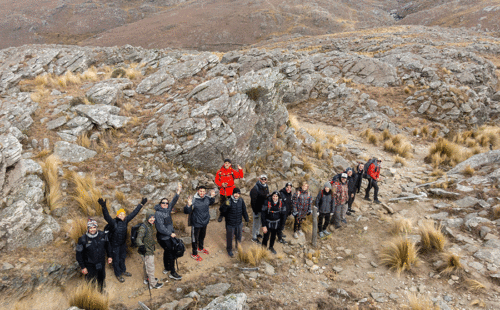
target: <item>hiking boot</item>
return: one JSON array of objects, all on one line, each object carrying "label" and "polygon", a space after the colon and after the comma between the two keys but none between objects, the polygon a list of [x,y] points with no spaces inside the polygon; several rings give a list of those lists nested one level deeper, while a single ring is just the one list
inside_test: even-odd
[{"label": "hiking boot", "polygon": [[[147,285],[148,284],[148,280],[146,280],[148,279],[144,280],[144,284]],[[158,282],[158,278],[155,278],[155,281]]]},{"label": "hiking boot", "polygon": [[323,231],[323,232],[326,236],[331,235],[331,232],[330,232],[326,230]]},{"label": "hiking boot", "polygon": [[355,213],[356,211],[352,209],[347,210],[352,213]]},{"label": "hiking boot", "polygon": [[380,202],[378,199],[373,201],[375,202],[373,203],[380,204],[381,204],[381,200]]},{"label": "hiking boot", "polygon": [[341,219],[342,223],[347,224],[347,223],[346,219],[342,219],[342,221]]},{"label": "hiking boot", "polygon": [[269,250],[272,254],[276,255],[278,253],[273,249],[275,248],[269,248]]},{"label": "hiking boot", "polygon": [[155,286],[151,286],[152,289],[159,289],[163,287],[163,283],[158,282]]},{"label": "hiking boot", "polygon": [[124,272],[123,275],[129,277],[133,276],[132,275],[132,274],[128,272]]},{"label": "hiking boot", "polygon": [[300,236],[305,236],[305,235],[301,229],[298,233]]},{"label": "hiking boot", "polygon": [[282,234],[282,238],[286,238],[286,235],[284,234]]},{"label": "hiking boot", "polygon": [[251,241],[258,244],[262,244],[261,243],[257,238],[252,238]]},{"label": "hiking boot", "polygon": [[182,276],[177,273],[178,272],[172,271],[169,276],[171,278],[175,280],[181,280],[182,278]]},{"label": "hiking boot", "polygon": [[218,222],[222,222],[223,218],[223,215],[220,215],[217,220]]},{"label": "hiking boot", "polygon": [[372,200],[368,197],[364,197],[363,199],[367,201],[371,201]]},{"label": "hiking boot", "polygon": [[296,239],[300,238],[299,237],[297,232],[294,232],[293,237]]},{"label": "hiking boot", "polygon": [[260,233],[259,235],[258,233],[257,238],[263,238],[263,237]]},{"label": "hiking boot", "polygon": [[351,215],[351,212],[348,210],[346,213],[346,215]]},{"label": "hiking boot", "polygon": [[230,251],[229,249],[228,254],[230,257],[234,257],[234,255],[231,249]]},{"label": "hiking boot", "polygon": [[287,244],[287,242],[285,240],[281,239],[279,239],[278,242],[283,244]]},{"label": "hiking boot", "polygon": [[320,238],[324,238],[325,236],[322,230],[320,233],[319,231],[319,236]]},{"label": "hiking boot", "polygon": [[203,248],[204,249],[198,249],[198,252],[205,253],[203,254],[209,255],[209,251],[207,249]]},{"label": "hiking boot", "polygon": [[118,276],[116,277],[118,281],[122,283],[126,281],[125,280],[123,277],[120,276]]},{"label": "hiking boot", "polygon": [[192,258],[199,262],[203,260],[202,259],[199,255],[195,255],[191,254],[191,258]]}]

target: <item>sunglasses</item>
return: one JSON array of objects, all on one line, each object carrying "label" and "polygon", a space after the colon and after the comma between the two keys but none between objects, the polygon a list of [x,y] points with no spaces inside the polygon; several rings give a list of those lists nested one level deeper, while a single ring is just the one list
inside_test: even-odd
[{"label": "sunglasses", "polygon": [[266,181],[268,180],[265,178],[261,178],[261,180]]},{"label": "sunglasses", "polygon": [[161,204],[168,204],[168,202],[161,202]]}]

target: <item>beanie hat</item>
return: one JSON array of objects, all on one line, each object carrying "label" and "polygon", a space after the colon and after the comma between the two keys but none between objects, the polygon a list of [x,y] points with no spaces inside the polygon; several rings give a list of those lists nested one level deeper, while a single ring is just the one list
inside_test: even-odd
[{"label": "beanie hat", "polygon": [[349,167],[344,171],[349,172],[347,171],[352,171],[354,170],[350,167]]},{"label": "beanie hat", "polygon": [[228,162],[231,163],[231,160],[226,158],[224,161],[224,163]]},{"label": "beanie hat", "polygon": [[342,173],[341,176],[341,178],[346,178],[347,180],[348,176],[346,173]]},{"label": "beanie hat", "polygon": [[93,227],[97,227],[98,226],[97,221],[92,218],[89,218],[87,222],[87,228]]},{"label": "beanie hat", "polygon": [[271,195],[272,198],[273,195],[277,195],[279,198],[280,196],[278,191],[273,191]]},{"label": "beanie hat", "polygon": [[327,188],[332,189],[332,187],[330,183],[331,182],[327,182],[324,184],[324,188]]},{"label": "beanie hat", "polygon": [[237,193],[240,194],[241,192],[239,188],[234,188],[233,190],[233,194]]},{"label": "beanie hat", "polygon": [[152,216],[153,218],[155,217],[155,213],[154,210],[148,210],[146,213],[146,221],[150,221],[149,220]]},{"label": "beanie hat", "polygon": [[285,186],[286,187],[290,186],[293,187],[292,183],[291,182],[287,182]]},{"label": "beanie hat", "polygon": [[118,210],[116,214],[117,217],[120,213],[122,213],[122,212],[126,214],[126,211],[122,208]]}]

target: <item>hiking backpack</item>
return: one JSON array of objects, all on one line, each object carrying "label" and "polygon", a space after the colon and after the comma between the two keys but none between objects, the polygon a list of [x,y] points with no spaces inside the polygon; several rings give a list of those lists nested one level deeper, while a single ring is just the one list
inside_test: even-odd
[{"label": "hiking backpack", "polygon": [[376,163],[376,159],[374,158],[370,159],[367,163],[365,163],[363,171],[363,178],[366,179],[370,179],[369,175],[367,173],[368,169],[372,163],[373,164]]},{"label": "hiking backpack", "polygon": [[143,226],[147,229],[148,229],[146,225],[143,223],[139,223],[141,224],[134,225],[131,229],[131,235],[130,233],[131,243],[132,247],[136,247],[137,246],[136,241],[137,241],[138,231],[141,226]]},{"label": "hiking backpack", "polygon": [[177,238],[171,238],[173,246],[172,249],[173,254],[175,258],[178,258],[183,256],[185,251],[185,246],[182,240]]}]

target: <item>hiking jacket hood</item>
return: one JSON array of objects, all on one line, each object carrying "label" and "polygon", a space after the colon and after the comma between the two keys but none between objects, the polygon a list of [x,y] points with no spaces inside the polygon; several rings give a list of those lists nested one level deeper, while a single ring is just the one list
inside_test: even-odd
[{"label": "hiking jacket hood", "polygon": [[155,247],[155,242],[154,235],[156,231],[155,224],[151,224],[148,220],[150,217],[155,215],[155,212],[152,210],[148,210],[146,213],[145,219],[141,226],[140,226],[138,230],[136,242],[137,246],[141,246],[144,245],[146,249],[145,255],[154,255]]},{"label": "hiking jacket hood", "polygon": [[196,193],[193,198],[191,206],[186,205],[184,208],[184,214],[191,214],[191,218],[192,226],[198,228],[204,227],[208,225],[210,218],[209,206],[215,203],[215,198],[206,195],[202,198]]},{"label": "hiking jacket hood", "polygon": [[174,233],[173,220],[172,222],[171,213],[173,208],[177,202],[179,198],[179,196],[177,193],[169,203],[167,208],[162,208],[160,204],[159,204],[154,207],[155,211],[155,224],[157,232],[157,240],[167,240],[171,238],[172,233]]}]

